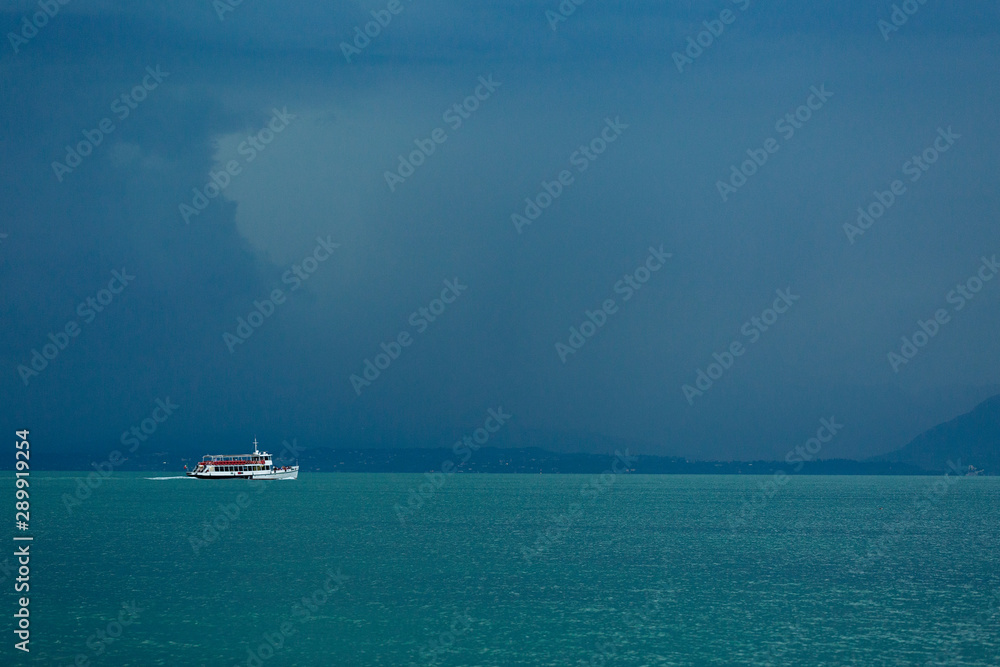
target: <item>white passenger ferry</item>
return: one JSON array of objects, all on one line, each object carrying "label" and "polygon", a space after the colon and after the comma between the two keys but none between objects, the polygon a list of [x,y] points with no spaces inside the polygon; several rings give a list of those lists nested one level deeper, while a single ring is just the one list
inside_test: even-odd
[{"label": "white passenger ferry", "polygon": [[255,448],[253,454],[229,455],[205,455],[193,470],[186,471],[187,476],[203,479],[241,479],[264,480],[296,479],[298,474],[299,466],[275,466],[269,453],[256,450],[258,443],[255,438],[254,443]]}]

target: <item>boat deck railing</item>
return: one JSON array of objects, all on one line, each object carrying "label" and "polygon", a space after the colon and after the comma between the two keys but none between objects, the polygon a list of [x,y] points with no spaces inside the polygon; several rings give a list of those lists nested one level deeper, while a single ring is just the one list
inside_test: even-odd
[{"label": "boat deck railing", "polygon": [[207,461],[211,462],[218,461],[258,460],[267,460],[271,459],[270,454],[261,454],[255,455],[251,454],[239,455],[207,455],[203,457],[202,461]]}]

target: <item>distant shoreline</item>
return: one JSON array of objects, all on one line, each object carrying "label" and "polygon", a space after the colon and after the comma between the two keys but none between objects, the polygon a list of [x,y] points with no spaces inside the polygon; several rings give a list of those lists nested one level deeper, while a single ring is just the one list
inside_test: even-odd
[{"label": "distant shoreline", "polygon": [[[599,474],[608,471],[616,454],[562,453],[536,448],[504,449],[484,446],[476,452],[463,451],[457,454],[452,449],[343,449],[315,448],[299,450],[297,460],[304,472],[486,474]],[[677,457],[639,455],[630,457],[626,472],[634,474],[741,475],[925,476],[943,474],[947,471],[924,468],[912,464],[879,460],[830,459],[778,461],[700,461]],[[158,452],[146,454],[138,452],[113,467],[114,471],[183,474],[185,464],[190,468],[203,455],[186,452]],[[110,465],[85,454],[40,454],[32,467],[35,472],[93,472],[100,468],[106,472]]]},{"label": "distant shoreline", "polygon": [[[788,477],[925,477],[946,474],[932,471],[920,471],[922,472],[862,473],[789,473]],[[624,474],[631,476],[680,476],[703,477],[729,476],[744,477],[752,476],[761,477],[773,476],[773,473],[761,472],[746,472],[740,473],[724,472],[716,473],[694,472],[674,472],[656,473],[632,471]],[[601,473],[569,472],[552,473],[544,472],[512,472],[496,471],[490,472],[454,471],[463,475],[479,475],[518,476],[528,475],[543,476],[587,476]],[[432,470],[415,472],[385,471],[336,471],[310,470],[299,474],[387,475],[419,475],[437,472]],[[95,471],[94,470],[38,469],[32,473],[79,473],[81,477]],[[171,472],[178,472],[167,470],[121,470],[115,472],[136,475]],[[971,477],[994,477],[985,473]],[[13,473],[11,469],[0,472]],[[248,478],[233,478],[237,481]],[[175,477],[182,478],[183,474]]]}]

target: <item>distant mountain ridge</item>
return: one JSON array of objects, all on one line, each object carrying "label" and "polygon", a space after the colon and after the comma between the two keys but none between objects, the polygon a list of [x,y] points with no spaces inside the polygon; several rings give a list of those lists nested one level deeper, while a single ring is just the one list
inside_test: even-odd
[{"label": "distant mountain ridge", "polygon": [[[439,470],[447,460],[460,472],[508,473],[591,474],[603,472],[610,465],[615,451],[639,452],[649,447],[637,442],[594,434],[560,434],[528,431],[514,433],[496,446],[484,446],[473,455],[437,447],[352,447],[339,443],[332,447],[293,447],[289,453],[287,443],[274,447],[274,456],[300,460],[302,471],[415,473]],[[639,455],[630,470],[637,474],[769,474],[794,468],[801,474],[905,474],[933,474],[951,470],[949,460],[965,469],[970,465],[991,475],[1000,474],[1000,393],[978,404],[973,410],[929,429],[895,451],[862,460],[824,459],[808,462],[800,469],[780,460],[697,460],[673,456]],[[200,460],[204,452],[202,446],[187,443],[167,451],[148,451],[144,448],[117,461],[114,469],[125,471],[180,471]],[[47,451],[42,447],[33,458],[33,470],[86,471],[109,468],[108,455],[99,458],[83,450],[67,453]],[[11,470],[13,459],[0,464],[0,469]],[[545,442],[545,450],[536,446],[533,442]]]},{"label": "distant mountain ridge", "polygon": [[948,462],[952,461],[964,468],[970,465],[983,470],[988,474],[1000,474],[1000,393],[982,402],[971,411],[934,427],[916,437],[903,447],[888,454],[874,457],[869,461],[883,461],[913,465],[932,471],[944,471],[948,469]]},{"label": "distant mountain ridge", "polygon": [[[475,452],[456,453],[447,448],[348,449],[317,447],[296,452],[302,472],[357,472],[428,473],[448,470],[464,473],[579,474],[600,474],[612,469],[616,454],[557,452],[535,447],[519,448],[483,447]],[[885,461],[859,461],[844,459],[816,460],[798,464],[781,461],[699,461],[682,458],[650,455],[629,455],[628,472],[636,474],[747,474],[768,475],[781,471],[787,474],[864,475],[916,475],[929,473],[911,464]],[[137,453],[114,468],[121,471],[182,472],[184,464],[190,466],[201,457],[173,452]],[[88,471],[109,470],[107,463],[95,464],[91,457],[81,455],[51,457],[39,462],[38,470]]]}]

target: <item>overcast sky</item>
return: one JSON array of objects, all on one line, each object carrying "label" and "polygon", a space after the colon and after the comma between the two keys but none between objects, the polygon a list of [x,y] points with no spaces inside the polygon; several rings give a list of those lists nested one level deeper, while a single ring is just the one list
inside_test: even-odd
[{"label": "overcast sky", "polygon": [[[154,452],[200,443],[204,453],[242,450],[254,435],[273,449],[285,437],[313,446],[441,446],[481,425],[488,408],[500,406],[513,415],[500,444],[592,443],[596,434],[631,440],[641,452],[705,458],[777,458],[815,433],[821,418],[834,417],[845,426],[821,456],[862,457],[887,451],[997,392],[1000,280],[986,280],[969,300],[950,292],[977,275],[993,277],[990,259],[999,252],[1000,12],[992,1],[914,3],[893,19],[893,3],[851,1],[820,7],[798,2],[586,2],[564,17],[557,2],[466,3],[432,0],[288,6],[247,0],[235,7],[203,2],[72,2],[47,18],[34,2],[5,3],[0,68],[0,174],[2,178],[0,384],[5,429],[29,427],[51,452],[86,447],[101,456],[168,397],[177,407],[149,440]],[[278,288],[281,300],[258,328],[237,328],[249,314]],[[887,209],[863,229],[844,228],[875,203]],[[911,350],[901,341],[922,329],[936,332]],[[397,359],[375,356],[404,333]],[[200,200],[214,173],[223,193]],[[389,366],[365,380],[366,360]],[[547,205],[537,217],[525,198]]]}]

